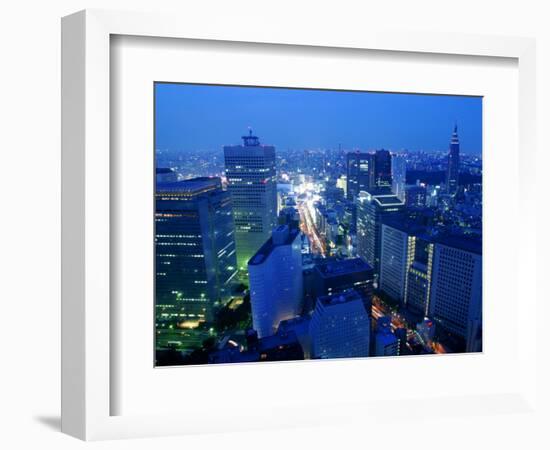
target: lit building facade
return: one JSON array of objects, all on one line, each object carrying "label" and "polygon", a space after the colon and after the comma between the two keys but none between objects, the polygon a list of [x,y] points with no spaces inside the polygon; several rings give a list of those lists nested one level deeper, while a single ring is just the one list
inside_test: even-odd
[{"label": "lit building facade", "polygon": [[196,178],[191,180],[157,184],[156,195],[155,230],[156,262],[156,303],[157,317],[167,319],[172,318],[195,321],[211,321],[216,308],[224,304],[230,299],[237,270],[234,233],[230,194],[222,189],[220,178]]},{"label": "lit building facade", "polygon": [[243,145],[224,147],[225,171],[228,184],[228,190],[231,194],[235,227],[235,238],[237,249],[237,259],[238,267],[242,270],[246,270],[248,261],[264,243],[270,237],[270,233],[277,223],[277,194],[275,148],[271,146],[261,145],[258,137],[252,135],[252,130],[248,135],[242,137]]},{"label": "lit building facade", "polygon": [[386,190],[381,191],[361,192],[357,200],[357,254],[365,260],[374,270],[376,276],[378,276],[380,269],[381,235],[382,221],[392,216],[399,215],[404,209],[404,203],[393,194],[388,194]]},{"label": "lit building facade", "polygon": [[400,200],[405,201],[405,191],[407,168],[407,164],[405,156],[401,155],[393,155],[391,162],[392,180],[392,191]]},{"label": "lit building facade", "polygon": [[464,339],[466,344],[466,351],[481,351],[481,329],[482,311],[481,307],[482,289],[482,265],[481,244],[464,239],[446,237],[444,243],[440,242],[436,243],[434,251],[430,306],[430,316],[444,329]]},{"label": "lit building facade", "polygon": [[422,314],[427,314],[429,301],[433,254],[433,243],[425,236],[426,228],[411,221],[403,220],[388,220],[382,227],[382,238],[379,286],[381,290],[394,299]]},{"label": "lit building facade", "polygon": [[354,357],[369,357],[370,335],[370,319],[364,307],[361,296],[353,290],[349,290],[339,295],[321,297],[317,299],[316,306],[311,318],[310,325],[311,346],[312,358],[320,359]]},{"label": "lit building facade", "polygon": [[346,195],[349,200],[355,200],[360,191],[367,191],[372,189],[375,185],[375,154],[356,152],[351,152],[347,154],[347,167],[346,184],[347,182]]},{"label": "lit building facade", "polygon": [[261,338],[274,334],[281,321],[294,318],[301,313],[303,294],[302,256],[302,244],[301,234],[297,228],[289,229],[288,225],[282,225],[273,230],[272,237],[267,240],[249,261],[248,266],[253,327]]}]

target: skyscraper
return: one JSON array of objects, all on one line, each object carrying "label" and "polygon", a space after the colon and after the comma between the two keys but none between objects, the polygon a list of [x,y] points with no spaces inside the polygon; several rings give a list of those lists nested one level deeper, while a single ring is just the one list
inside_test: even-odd
[{"label": "skyscraper", "polygon": [[429,292],[433,252],[433,244],[425,234],[427,229],[411,220],[388,220],[382,226],[381,258],[379,287],[389,296],[405,305],[410,306],[418,312],[427,315],[427,307],[429,300]]},{"label": "skyscraper", "polygon": [[336,296],[349,289],[353,289],[363,298],[365,309],[370,317],[371,313],[374,275],[373,268],[360,258],[349,258],[341,260],[326,260],[321,263],[315,265],[313,272],[313,295],[315,299],[322,296]]},{"label": "skyscraper", "polygon": [[348,199],[353,201],[358,195],[360,191],[367,191],[373,188],[375,184],[375,156],[369,153],[351,152],[347,154],[347,167],[346,184],[347,182],[346,194]]},{"label": "skyscraper", "polygon": [[381,229],[382,221],[386,218],[399,214],[404,208],[404,203],[393,194],[388,194],[386,190],[380,191],[375,190],[371,192],[361,192],[357,200],[357,253],[361,257],[374,269],[375,275],[379,275],[380,267]]},{"label": "skyscraper", "polygon": [[401,155],[393,155],[391,162],[392,180],[392,191],[400,200],[404,201],[405,199],[404,195],[405,195],[404,189],[405,189],[406,182],[407,164],[405,156]]},{"label": "skyscraper", "polygon": [[311,319],[310,326],[312,358],[321,358],[364,357],[369,356],[370,334],[370,319],[364,307],[361,296],[352,289],[338,295],[321,297],[317,299],[316,306]]},{"label": "skyscraper", "polygon": [[272,235],[249,261],[248,266],[253,327],[261,338],[274,334],[281,321],[296,317],[301,312],[303,292],[302,257],[301,250],[302,244],[300,231],[295,228],[289,229],[288,225],[282,225],[273,230]]},{"label": "skyscraper", "polygon": [[449,150],[448,159],[448,163],[446,177],[446,190],[448,194],[452,195],[456,194],[458,189],[459,173],[460,162],[459,151],[459,142],[457,130],[457,126],[456,123],[452,135]]},{"label": "skyscraper", "polygon": [[388,150],[381,149],[376,151],[375,156],[375,186],[378,188],[386,188],[390,189],[392,186],[392,156]]},{"label": "skyscraper", "polygon": [[198,321],[210,321],[217,306],[225,303],[230,299],[233,281],[237,271],[236,262],[233,218],[231,210],[231,199],[228,192],[222,190],[220,178],[196,178],[184,181],[157,184],[155,222],[156,268],[156,308],[158,317]]},{"label": "skyscraper", "polygon": [[466,351],[479,351],[481,343],[480,335],[481,329],[482,268],[481,243],[466,238],[446,236],[444,240],[435,244],[430,302],[430,317],[434,318],[437,324],[455,335],[464,339],[466,344]]},{"label": "skyscraper", "polygon": [[252,135],[252,129],[248,135],[242,137],[244,145],[230,146],[224,146],[225,167],[228,187],[232,199],[235,228],[235,238],[237,250],[237,259],[238,267],[242,270],[246,269],[248,261],[269,238],[272,230],[277,224],[277,194],[275,148],[271,146],[261,145],[258,137]]}]

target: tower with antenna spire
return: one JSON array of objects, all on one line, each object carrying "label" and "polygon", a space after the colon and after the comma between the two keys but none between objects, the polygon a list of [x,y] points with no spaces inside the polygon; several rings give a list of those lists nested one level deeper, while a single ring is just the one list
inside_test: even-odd
[{"label": "tower with antenna spire", "polygon": [[460,160],[459,151],[460,147],[458,135],[458,131],[456,121],[455,124],[450,143],[449,149],[447,169],[446,178],[446,190],[447,194],[454,195],[458,192],[459,173]]},{"label": "tower with antenna spire", "polygon": [[276,170],[275,147],[267,145],[261,145],[258,137],[254,135],[250,127],[248,133],[242,136],[243,145],[224,146],[225,169],[229,191],[231,195],[235,228],[235,235],[237,263],[242,275],[246,273],[248,261],[269,238],[272,230],[276,226],[277,213]]}]

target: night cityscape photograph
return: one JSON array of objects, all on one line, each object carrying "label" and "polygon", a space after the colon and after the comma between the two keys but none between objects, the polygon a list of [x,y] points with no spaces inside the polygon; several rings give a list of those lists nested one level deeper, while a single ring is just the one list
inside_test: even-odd
[{"label": "night cityscape photograph", "polygon": [[165,83],[154,84],[155,104],[155,366],[169,366],[482,352],[482,97],[356,91]]}]

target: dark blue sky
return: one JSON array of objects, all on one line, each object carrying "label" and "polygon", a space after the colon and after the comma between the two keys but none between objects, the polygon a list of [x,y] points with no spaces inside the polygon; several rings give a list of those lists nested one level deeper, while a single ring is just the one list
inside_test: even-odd
[{"label": "dark blue sky", "polygon": [[336,148],[340,142],[344,149],[374,149],[378,148],[420,150],[447,150],[455,119],[458,123],[461,152],[482,153],[482,98],[474,97],[311,90],[218,86],[156,83],[155,87],[156,99],[156,148],[183,151],[220,148],[224,145],[241,143],[240,138],[250,125],[264,144],[272,144],[281,149]]}]

